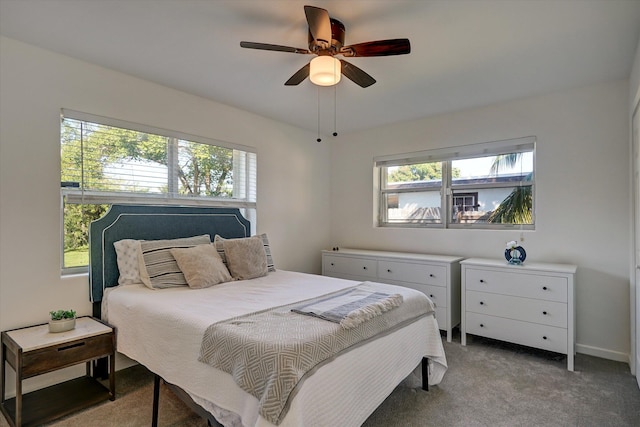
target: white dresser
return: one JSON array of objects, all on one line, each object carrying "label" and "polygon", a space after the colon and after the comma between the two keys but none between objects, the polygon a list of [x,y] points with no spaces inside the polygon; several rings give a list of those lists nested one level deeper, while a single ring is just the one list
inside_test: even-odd
[{"label": "white dresser", "polygon": [[398,285],[415,289],[425,293],[436,305],[436,317],[439,327],[447,332],[447,341],[451,342],[452,329],[460,323],[460,267],[459,262],[464,258],[460,257],[395,252],[349,249],[341,248],[337,251],[322,251],[322,275],[360,281],[371,281]]},{"label": "white dresser", "polygon": [[577,269],[576,265],[526,262],[522,265],[510,265],[505,260],[470,258],[461,262],[462,301],[461,344],[466,346],[466,333],[473,334],[565,354],[567,355],[567,369],[574,371],[575,337],[575,306],[574,277]]}]

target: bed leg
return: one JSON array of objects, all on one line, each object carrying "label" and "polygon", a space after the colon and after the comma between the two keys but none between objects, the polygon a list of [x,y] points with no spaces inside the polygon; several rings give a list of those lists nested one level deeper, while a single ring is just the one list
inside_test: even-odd
[{"label": "bed leg", "polygon": [[422,362],[422,389],[426,391],[429,391],[429,367],[428,363],[429,359],[427,357],[423,357]]},{"label": "bed leg", "polygon": [[154,374],[154,379],[153,402],[152,423],[152,427],[158,427],[158,415],[159,403],[160,381],[161,380],[160,375]]}]

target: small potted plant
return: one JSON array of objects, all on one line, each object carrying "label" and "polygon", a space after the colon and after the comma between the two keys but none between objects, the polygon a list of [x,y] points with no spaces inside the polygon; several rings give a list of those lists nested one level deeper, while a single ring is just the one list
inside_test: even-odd
[{"label": "small potted plant", "polygon": [[50,312],[49,331],[53,333],[69,331],[75,328],[76,318],[76,312],[73,310],[59,310]]}]

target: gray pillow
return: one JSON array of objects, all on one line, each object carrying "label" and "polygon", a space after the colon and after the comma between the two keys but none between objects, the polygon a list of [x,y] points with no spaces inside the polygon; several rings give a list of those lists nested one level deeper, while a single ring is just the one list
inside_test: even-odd
[{"label": "gray pillow", "polygon": [[[270,249],[270,246],[267,234],[263,232],[263,234],[252,237],[260,237],[262,240],[267,259],[267,263],[268,271],[271,272],[277,271],[276,270]],[[215,235],[214,240],[214,244],[225,265],[228,267],[227,262],[226,256],[224,251],[223,242],[231,239],[226,239],[218,235]]]},{"label": "gray pillow", "polygon": [[227,268],[223,263],[213,244],[204,244],[188,248],[172,248],[171,253],[174,257],[190,288],[204,288],[232,280],[232,278]]},{"label": "gray pillow", "polygon": [[234,279],[239,280],[244,280],[264,276],[268,273],[266,253],[260,236],[254,236],[254,237],[238,239],[228,239],[223,241],[223,245],[229,271]]},{"label": "gray pillow", "polygon": [[185,238],[162,240],[144,240],[140,241],[139,263],[141,281],[148,287],[152,289],[159,289],[180,286],[188,286],[186,279],[179,267],[174,257],[171,253],[171,248],[187,248],[203,244],[208,244],[211,242],[210,237],[207,233],[206,235],[196,236]]}]

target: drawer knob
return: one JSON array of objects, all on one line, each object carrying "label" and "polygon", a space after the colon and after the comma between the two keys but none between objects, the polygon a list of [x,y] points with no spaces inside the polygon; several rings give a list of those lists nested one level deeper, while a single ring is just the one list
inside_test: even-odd
[{"label": "drawer knob", "polygon": [[482,301],[480,301],[480,305],[484,305],[484,302]]},{"label": "drawer knob", "polygon": [[543,336],[543,340],[547,340],[547,336]]},{"label": "drawer knob", "polygon": [[486,282],[482,279],[480,279],[480,283],[484,283]]},{"label": "drawer knob", "polygon": [[391,269],[387,269],[387,272],[390,273],[391,273]]},{"label": "drawer knob", "polygon": [[367,268],[368,267],[364,266],[363,269],[366,270]]},{"label": "drawer knob", "polygon": [[432,277],[433,279],[434,275],[435,274],[430,273],[429,276],[430,277]]},{"label": "drawer knob", "polygon": [[333,262],[329,265],[334,266],[334,263]]},{"label": "drawer knob", "polygon": [[430,294],[429,296],[430,298],[434,298],[433,294]]},{"label": "drawer knob", "polygon": [[548,314],[547,311],[543,311],[543,313],[542,311],[543,315],[547,315]]},{"label": "drawer knob", "polygon": [[480,326],[481,328],[484,327],[484,324],[481,323]]},{"label": "drawer knob", "polygon": [[547,290],[548,290],[547,286],[543,286],[542,289],[546,291]]}]

